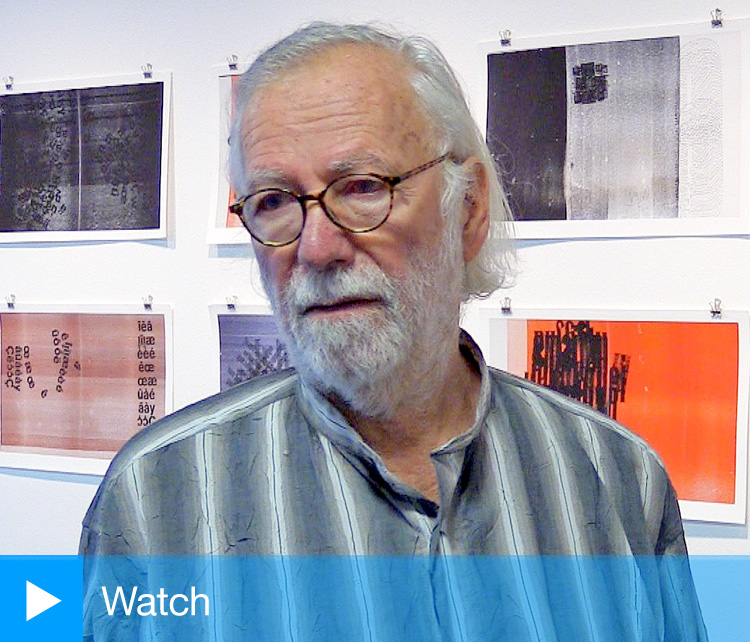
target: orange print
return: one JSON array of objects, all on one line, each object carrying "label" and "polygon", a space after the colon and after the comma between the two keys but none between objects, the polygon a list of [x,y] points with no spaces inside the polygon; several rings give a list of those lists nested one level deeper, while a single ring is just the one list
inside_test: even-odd
[{"label": "orange print", "polygon": [[[585,378],[590,389],[603,382],[605,396],[609,395],[603,410],[612,416],[613,402],[617,420],[645,439],[663,459],[680,499],[731,504],[735,501],[739,336],[738,325],[733,323],[607,321],[573,322],[561,327],[556,320],[528,320],[526,324],[527,347],[526,372],[514,373],[530,378],[533,370],[542,372],[553,355],[537,352],[536,369],[533,362],[536,337],[538,351],[544,333],[563,334],[575,324],[589,323],[590,335],[582,341],[594,346],[586,356],[598,355],[604,343],[606,349],[606,368]],[[569,353],[555,363],[557,380],[570,383],[576,379],[562,376],[561,370],[568,366],[573,355]],[[546,344],[555,346],[555,337],[550,337]],[[611,395],[612,386],[622,389]],[[597,395],[589,394],[588,402]],[[596,369],[590,364],[588,371]]]}]

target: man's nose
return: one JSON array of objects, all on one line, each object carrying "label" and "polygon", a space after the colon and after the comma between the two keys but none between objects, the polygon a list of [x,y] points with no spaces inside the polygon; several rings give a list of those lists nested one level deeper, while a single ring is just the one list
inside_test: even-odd
[{"label": "man's nose", "polygon": [[307,211],[304,226],[298,242],[297,253],[298,262],[314,269],[325,269],[334,263],[341,263],[348,264],[354,260],[355,249],[351,241],[351,233],[337,226],[327,215],[319,201],[311,200],[306,203]]}]

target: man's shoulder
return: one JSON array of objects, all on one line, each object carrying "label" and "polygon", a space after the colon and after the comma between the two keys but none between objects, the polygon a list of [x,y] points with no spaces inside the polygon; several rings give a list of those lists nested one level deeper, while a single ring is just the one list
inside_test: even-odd
[{"label": "man's shoulder", "polygon": [[[242,450],[242,440],[263,439],[267,425],[260,419],[265,416],[277,417],[275,409],[293,402],[296,395],[298,380],[296,372],[291,369],[256,378],[197,402],[165,417],[137,434],[126,443],[114,458],[84,518],[80,551],[89,553],[99,551],[132,550],[151,551],[150,544],[144,539],[145,532],[135,517],[141,509],[136,506],[151,502],[162,511],[163,504],[172,505],[180,493],[187,492],[182,485],[194,475],[196,453],[221,447],[237,454]],[[107,524],[112,533],[104,533],[102,524]]]},{"label": "man's shoulder", "polygon": [[653,460],[658,466],[664,467],[660,457],[646,441],[634,432],[614,419],[588,405],[575,400],[551,389],[503,371],[491,368],[490,372],[494,389],[500,394],[504,404],[516,411],[522,408],[526,419],[525,425],[528,429],[533,423],[544,429],[559,430],[576,434],[579,439],[603,441],[618,445]]},{"label": "man's shoulder", "polygon": [[116,476],[134,462],[151,453],[182,441],[192,439],[208,430],[214,430],[220,427],[262,411],[273,404],[288,398],[296,394],[298,376],[294,369],[287,369],[282,371],[258,377],[201,400],[170,414],[138,433],[125,444],[113,460],[107,473],[110,478]]}]

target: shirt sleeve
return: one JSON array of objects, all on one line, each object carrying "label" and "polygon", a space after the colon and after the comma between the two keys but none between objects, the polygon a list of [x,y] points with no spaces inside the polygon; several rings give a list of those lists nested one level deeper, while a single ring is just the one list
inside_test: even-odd
[{"label": "shirt sleeve", "polygon": [[663,519],[656,550],[662,595],[662,605],[664,616],[665,633],[664,640],[673,640],[677,642],[706,642],[708,638],[690,566],[677,496],[670,482],[665,499]]}]

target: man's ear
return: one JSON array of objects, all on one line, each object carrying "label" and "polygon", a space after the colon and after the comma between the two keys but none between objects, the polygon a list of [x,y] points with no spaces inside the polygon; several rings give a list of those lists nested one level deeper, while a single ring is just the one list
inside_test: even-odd
[{"label": "man's ear", "polygon": [[468,171],[470,178],[470,182],[464,199],[462,211],[462,242],[464,263],[470,263],[480,251],[489,233],[489,183],[486,165],[477,157],[470,157],[463,164]]}]

